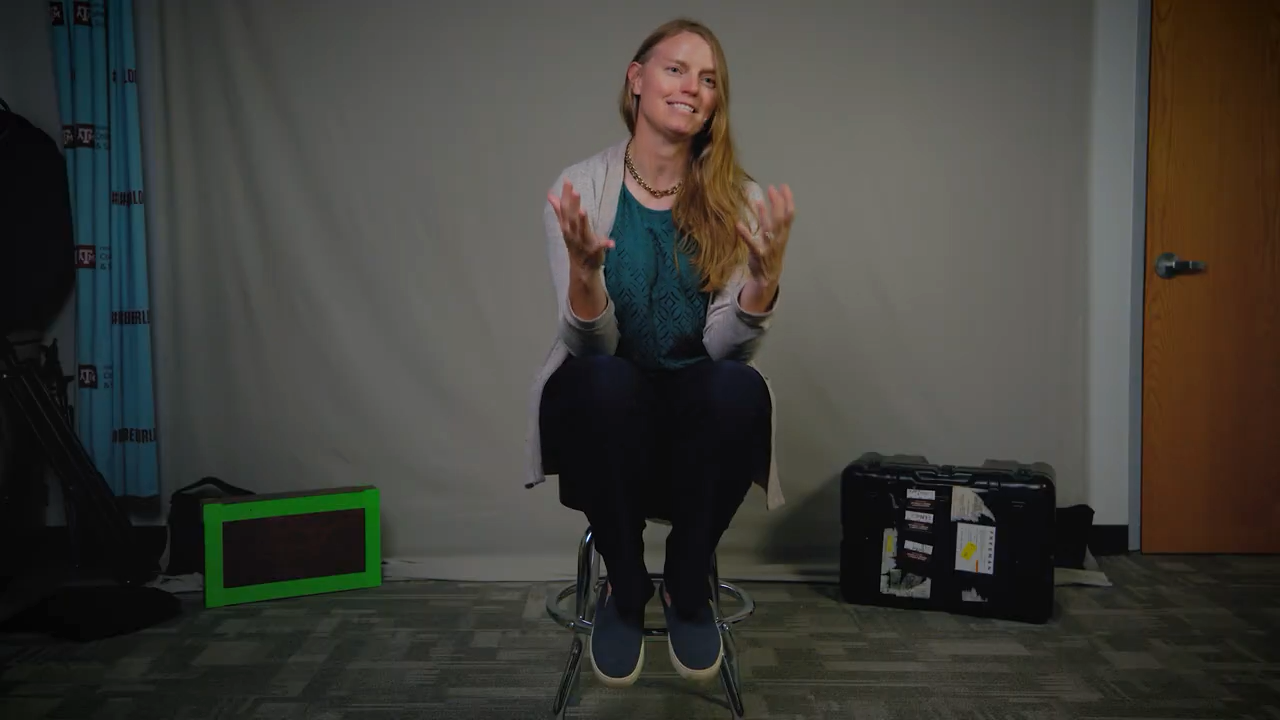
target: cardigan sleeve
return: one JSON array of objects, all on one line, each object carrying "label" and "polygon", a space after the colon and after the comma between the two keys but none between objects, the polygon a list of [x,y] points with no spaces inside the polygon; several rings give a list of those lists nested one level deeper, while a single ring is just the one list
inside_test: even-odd
[{"label": "cardigan sleeve", "polygon": [[[554,287],[558,305],[558,335],[573,356],[614,355],[619,341],[619,332],[612,299],[606,294],[606,305],[599,317],[588,319],[580,318],[573,313],[569,301],[570,268],[567,250],[556,214],[548,201],[544,205],[544,226]],[[581,197],[581,205],[585,209],[594,229],[598,226],[596,188],[590,176],[574,167],[563,172],[548,192],[559,197],[567,178]],[[603,267],[598,272],[603,273]]]},{"label": "cardigan sleeve", "polygon": [[[745,310],[739,305],[739,295],[749,276],[747,268],[743,266],[726,286],[713,297],[704,329],[703,342],[710,357],[715,360],[726,359],[749,362],[753,359],[769,328],[778,299],[776,295],[768,310],[762,313],[752,313]],[[757,183],[751,181],[747,186],[748,203],[753,204],[763,198],[763,192]],[[757,229],[748,209],[746,221],[753,232]]]}]

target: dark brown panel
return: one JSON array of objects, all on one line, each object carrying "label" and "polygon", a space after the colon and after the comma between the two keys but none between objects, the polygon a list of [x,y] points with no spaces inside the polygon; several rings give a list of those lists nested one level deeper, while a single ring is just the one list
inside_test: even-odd
[{"label": "dark brown panel", "polygon": [[365,570],[365,509],[351,509],[294,515],[248,519],[223,523],[223,586],[228,588],[361,572]]}]

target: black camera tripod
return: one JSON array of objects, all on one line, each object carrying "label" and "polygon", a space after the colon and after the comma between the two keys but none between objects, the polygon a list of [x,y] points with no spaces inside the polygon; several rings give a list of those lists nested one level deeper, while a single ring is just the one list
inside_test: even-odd
[{"label": "black camera tripod", "polygon": [[73,429],[69,404],[56,400],[50,386],[60,384],[64,391],[58,394],[65,399],[65,385],[73,379],[63,376],[56,355],[56,345],[39,360],[22,360],[11,342],[0,333],[0,403],[15,427],[11,428],[19,443],[34,443],[40,456],[59,481],[70,539],[72,566],[81,570],[86,562],[101,562],[93,570],[107,572],[114,581],[123,585],[134,585],[149,581],[151,570],[136,546],[132,525],[127,511],[112,491]]}]

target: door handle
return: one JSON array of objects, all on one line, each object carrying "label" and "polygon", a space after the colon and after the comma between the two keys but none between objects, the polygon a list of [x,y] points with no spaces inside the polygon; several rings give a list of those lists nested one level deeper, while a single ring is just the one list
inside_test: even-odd
[{"label": "door handle", "polygon": [[1206,270],[1205,262],[1199,261],[1181,260],[1175,253],[1167,252],[1158,256],[1155,262],[1155,274],[1162,279],[1169,279],[1182,274],[1196,273]]}]

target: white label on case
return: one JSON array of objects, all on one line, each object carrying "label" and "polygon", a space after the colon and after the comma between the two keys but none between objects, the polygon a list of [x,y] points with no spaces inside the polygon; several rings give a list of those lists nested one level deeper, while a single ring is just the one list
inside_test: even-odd
[{"label": "white label on case", "polygon": [[967,521],[976,523],[984,516],[994,521],[994,516],[979,494],[971,489],[957,486],[952,490],[950,519],[954,521]]},{"label": "white label on case", "polygon": [[927,555],[931,555],[933,550],[933,546],[910,540],[907,540],[902,543],[904,548],[922,553]]},{"label": "white label on case", "polygon": [[994,555],[996,528],[991,526],[977,525],[961,522],[956,524],[957,531],[956,536],[954,566],[955,570],[990,575],[994,575]]},{"label": "white label on case", "polygon": [[911,499],[932,500],[936,499],[936,492],[932,490],[909,488],[907,491],[907,498]]},{"label": "white label on case", "polygon": [[904,516],[906,520],[930,524],[933,522],[933,514],[929,513],[924,513],[913,511],[905,511]]}]

